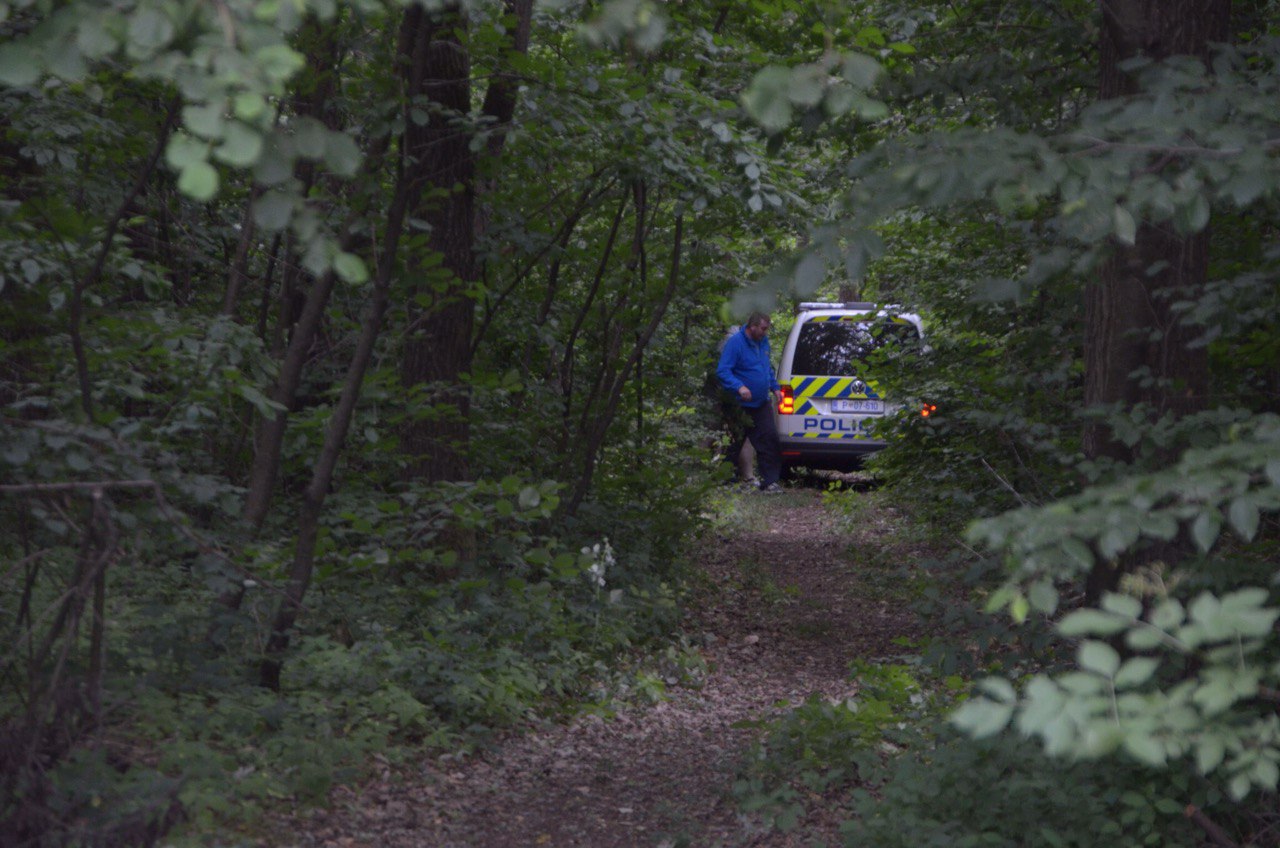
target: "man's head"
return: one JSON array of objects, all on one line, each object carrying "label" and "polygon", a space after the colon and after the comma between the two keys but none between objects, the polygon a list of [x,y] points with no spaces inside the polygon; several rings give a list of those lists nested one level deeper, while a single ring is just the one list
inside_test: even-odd
[{"label": "man's head", "polygon": [[765,337],[771,326],[771,322],[768,315],[758,311],[750,314],[745,325],[745,333],[752,340],[757,342]]}]

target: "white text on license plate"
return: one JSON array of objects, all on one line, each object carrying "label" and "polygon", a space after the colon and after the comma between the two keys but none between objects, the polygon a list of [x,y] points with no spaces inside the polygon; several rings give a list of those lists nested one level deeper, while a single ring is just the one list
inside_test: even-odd
[{"label": "white text on license plate", "polygon": [[836,399],[831,402],[832,413],[841,413],[883,414],[884,409],[883,401],[877,400],[851,399]]}]

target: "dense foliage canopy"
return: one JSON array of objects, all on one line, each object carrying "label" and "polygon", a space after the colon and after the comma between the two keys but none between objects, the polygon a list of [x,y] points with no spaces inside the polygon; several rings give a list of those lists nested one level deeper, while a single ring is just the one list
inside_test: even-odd
[{"label": "dense foliage canopy", "polygon": [[[956,625],[923,655],[943,668],[985,678],[948,728],[922,735],[883,780],[885,809],[864,808],[861,833],[876,833],[890,808],[911,816],[913,845],[940,844],[954,826],[996,836],[998,823],[933,821],[919,799],[965,770],[1019,769],[1014,794],[1038,795],[1054,757],[1118,758],[1065,771],[1069,789],[1046,801],[1044,844],[1073,844],[1072,792],[1105,817],[1125,790],[1163,817],[1192,805],[1199,834],[1268,842],[1280,763],[1280,648],[1274,591],[1280,486],[1280,294],[1278,258],[1280,32],[1269,2],[774,0],[717,3],[333,0],[0,0],[0,625],[10,637],[0,659],[0,836],[50,844],[146,844],[184,818],[194,830],[287,792],[317,799],[379,752],[468,745],[495,728],[625,692],[645,649],[677,626],[685,549],[722,467],[712,457],[717,411],[702,386],[721,329],[746,311],[849,288],[925,315],[930,349],[924,362],[885,357],[881,378],[910,408],[937,404],[928,421],[904,414],[873,466],[891,496],[944,536],[965,533],[959,560],[940,568],[938,620]],[[1135,843],[1170,833],[1155,814],[1114,831]],[[839,750],[868,745],[860,729]]]}]

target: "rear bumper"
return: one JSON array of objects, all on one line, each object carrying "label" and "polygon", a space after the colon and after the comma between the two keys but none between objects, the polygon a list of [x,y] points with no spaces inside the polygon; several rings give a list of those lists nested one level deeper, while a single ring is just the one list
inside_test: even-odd
[{"label": "rear bumper", "polygon": [[871,440],[851,441],[847,443],[801,443],[784,441],[780,442],[781,452],[781,459],[784,466],[802,466],[817,469],[846,470],[854,470],[860,467],[865,457],[882,449],[885,445],[884,441]]},{"label": "rear bumper", "polygon": [[776,419],[782,460],[785,465],[835,469],[856,468],[864,457],[885,447],[886,441],[872,436],[872,425],[880,417],[779,415]]}]

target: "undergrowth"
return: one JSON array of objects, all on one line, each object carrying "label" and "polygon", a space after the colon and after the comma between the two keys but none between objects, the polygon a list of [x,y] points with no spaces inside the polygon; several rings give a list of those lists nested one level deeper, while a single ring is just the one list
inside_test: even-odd
[{"label": "undergrowth", "polygon": [[894,664],[856,663],[850,673],[857,695],[840,702],[817,697],[784,708],[781,714],[752,724],[762,735],[740,767],[733,794],[741,810],[769,828],[784,832],[802,831],[807,817],[817,810],[840,812],[842,843],[851,848],[910,848],[968,846],[1059,848],[1063,846],[1190,846],[1198,843],[1184,812],[1187,804],[1211,806],[1223,797],[1209,784],[1124,763],[1053,761],[1015,735],[976,741],[960,734],[947,721],[952,709],[965,700],[972,678],[996,670],[1010,672],[1055,663],[1059,647],[1046,621],[1032,617],[1019,626],[984,613],[983,602],[1000,564],[963,554],[915,562],[913,555],[942,548],[945,540],[891,507],[900,502],[892,491],[849,493],[833,486],[823,493],[823,507],[858,541],[848,554],[860,573],[860,588],[913,608],[922,617],[929,635],[909,648],[919,654]]},{"label": "undergrowth", "polygon": [[957,678],[936,678],[923,673],[919,667],[906,664],[858,663],[852,668],[851,679],[857,687],[856,695],[840,701],[816,696],[785,710],[780,717],[743,724],[764,731],[761,739],[751,750],[734,785],[734,794],[741,808],[784,832],[796,829],[807,812],[818,805],[840,804],[852,789],[882,771],[882,759],[889,753],[928,744],[933,723],[955,699],[962,682]]},{"label": "undergrowth", "polygon": [[[583,711],[610,713],[621,703],[661,701],[671,686],[699,686],[707,671],[697,653],[677,637],[684,569],[677,555],[694,511],[667,504],[646,514],[641,503],[610,511],[617,520],[571,542],[573,531],[548,532],[559,499],[557,486],[512,479],[371,498],[368,492],[337,494],[319,545],[317,585],[293,639],[278,692],[261,687],[257,674],[271,617],[291,554],[286,532],[243,547],[236,566],[135,545],[131,567],[112,570],[105,588],[104,720],[97,727],[60,725],[75,737],[42,739],[51,754],[41,769],[10,774],[0,809],[0,843],[19,844],[36,832],[42,845],[124,846],[225,844],[228,834],[252,832],[256,818],[279,804],[324,804],[335,785],[357,783],[375,769],[403,767],[422,758],[465,757],[507,730],[539,718],[558,719]],[[20,729],[24,707],[11,688],[0,695],[0,727]],[[476,540],[471,557],[459,557],[459,526]],[[32,586],[37,609],[58,586],[51,581]],[[671,486],[662,497],[696,499],[699,489]],[[230,586],[244,592],[235,606],[216,601]],[[55,699],[82,697],[68,688]]]},{"label": "undergrowth", "polygon": [[969,683],[958,675],[943,676],[919,663],[879,664],[857,663],[851,673],[858,693],[842,702],[816,697],[786,708],[780,716],[749,724],[763,733],[742,764],[733,791],[740,809],[773,829],[787,833],[803,828],[806,817],[818,809],[842,812],[841,838],[848,848],[942,848],[990,846],[994,848],[1089,848],[1101,844],[1124,846],[1190,846],[1199,844],[1184,813],[1187,804],[1210,807],[1223,796],[1210,784],[1121,762],[1079,762],[1052,760],[1015,735],[977,741],[957,733],[946,720],[952,708],[963,700]]}]

